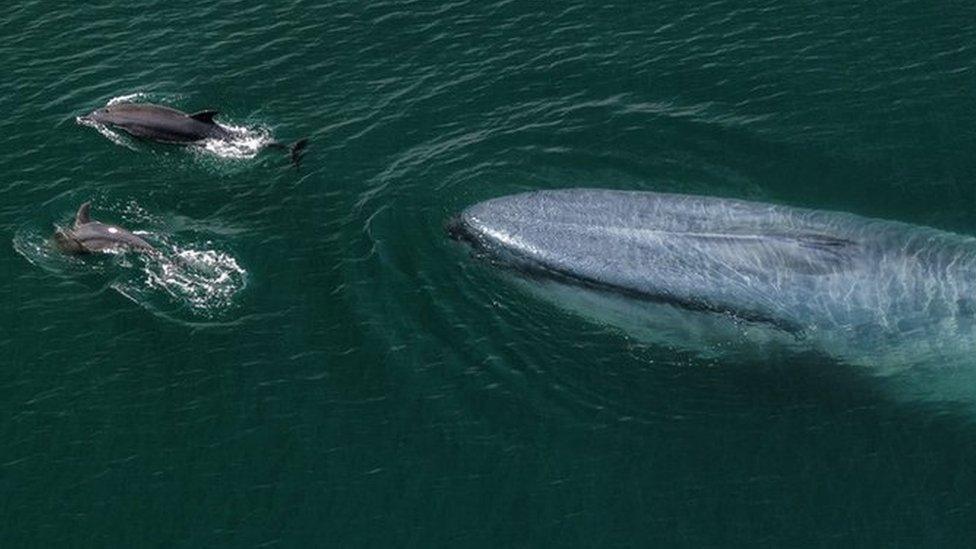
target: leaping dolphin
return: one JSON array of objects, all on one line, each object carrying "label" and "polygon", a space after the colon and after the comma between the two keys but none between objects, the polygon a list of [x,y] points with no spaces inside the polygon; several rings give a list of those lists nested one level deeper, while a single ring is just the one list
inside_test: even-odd
[{"label": "leaping dolphin", "polygon": [[[234,136],[230,131],[216,123],[214,119],[218,112],[214,110],[204,110],[193,114],[189,114],[169,107],[146,103],[118,103],[98,109],[83,117],[82,119],[119,129],[135,137],[173,144],[193,144],[208,139],[230,139]],[[298,165],[302,152],[308,144],[308,139],[302,139],[289,146],[274,141],[267,146],[288,150],[293,164]]]},{"label": "leaping dolphin", "polygon": [[54,235],[54,242],[62,252],[73,254],[80,254],[104,252],[112,250],[131,250],[145,253],[159,257],[160,253],[146,241],[121,227],[92,220],[90,216],[90,202],[85,202],[78,209],[73,226],[68,229],[57,229]]},{"label": "leaping dolphin", "polygon": [[581,286],[646,304],[641,310],[666,311],[655,326],[672,327],[678,310],[688,318],[709,319],[697,324],[706,331],[722,322],[744,328],[759,326],[857,364],[893,360],[902,364],[947,357],[970,359],[976,351],[976,238],[898,222],[866,218],[855,215],[712,197],[589,189],[537,191],[493,199],[468,207],[449,224],[449,232],[495,262],[559,283],[563,287]]}]

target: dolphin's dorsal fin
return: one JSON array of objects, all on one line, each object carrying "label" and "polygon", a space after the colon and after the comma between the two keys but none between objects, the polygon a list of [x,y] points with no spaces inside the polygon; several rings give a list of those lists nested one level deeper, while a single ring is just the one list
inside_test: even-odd
[{"label": "dolphin's dorsal fin", "polygon": [[215,110],[204,110],[193,114],[188,116],[194,119],[206,123],[214,123],[214,118],[219,112]]},{"label": "dolphin's dorsal fin", "polygon": [[90,202],[84,202],[79,208],[76,214],[75,223],[76,227],[90,222]]}]

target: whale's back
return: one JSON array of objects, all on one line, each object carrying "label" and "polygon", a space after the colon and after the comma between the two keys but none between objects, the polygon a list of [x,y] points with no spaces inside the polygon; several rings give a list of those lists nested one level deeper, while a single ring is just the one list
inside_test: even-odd
[{"label": "whale's back", "polygon": [[458,219],[464,237],[491,256],[528,271],[690,309],[727,314],[740,319],[766,322],[798,333],[825,329],[892,333],[938,323],[967,309],[976,245],[975,239],[922,227],[846,214],[712,197],[586,189],[573,189],[528,193],[489,200],[467,208]]}]

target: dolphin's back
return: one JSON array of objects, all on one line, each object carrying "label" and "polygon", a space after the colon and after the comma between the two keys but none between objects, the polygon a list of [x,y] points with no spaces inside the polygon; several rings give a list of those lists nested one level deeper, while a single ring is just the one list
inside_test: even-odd
[{"label": "dolphin's back", "polygon": [[109,106],[97,113],[96,120],[118,127],[137,137],[177,143],[198,141],[207,138],[224,136],[226,131],[217,124],[196,119],[181,111],[160,105],[148,104],[123,103]]},{"label": "dolphin's back", "polygon": [[83,246],[86,251],[93,252],[123,248],[129,248],[134,250],[151,252],[155,249],[146,241],[123,228],[98,222],[90,222],[76,227],[72,234],[73,238]]},{"label": "dolphin's back", "polygon": [[535,192],[489,200],[466,209],[459,219],[466,237],[495,256],[532,271],[692,309],[725,313],[739,318],[766,322],[792,330],[843,329],[858,330],[866,326],[896,332],[932,324],[960,314],[972,315],[972,275],[976,270],[976,239],[896,222],[869,219],[845,213],[817,211],[729,199],[644,192],[574,189]]}]

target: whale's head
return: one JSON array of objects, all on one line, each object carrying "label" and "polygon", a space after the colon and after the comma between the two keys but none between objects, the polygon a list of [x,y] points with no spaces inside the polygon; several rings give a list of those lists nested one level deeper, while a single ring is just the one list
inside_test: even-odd
[{"label": "whale's head", "polygon": [[502,261],[508,263],[518,263],[525,251],[520,235],[526,234],[533,224],[540,220],[531,206],[532,199],[527,194],[522,196],[497,198],[476,204],[465,209],[448,221],[446,228],[448,235],[453,239],[469,246],[479,255],[495,261]]},{"label": "whale's head", "polygon": [[609,243],[600,237],[600,228],[608,222],[599,215],[610,211],[599,203],[600,196],[592,191],[580,189],[561,191],[538,191],[494,198],[469,206],[448,222],[447,231],[452,238],[470,246],[478,256],[491,262],[525,271],[564,275],[575,273],[579,267],[592,266],[595,258],[608,251],[600,249]]}]

